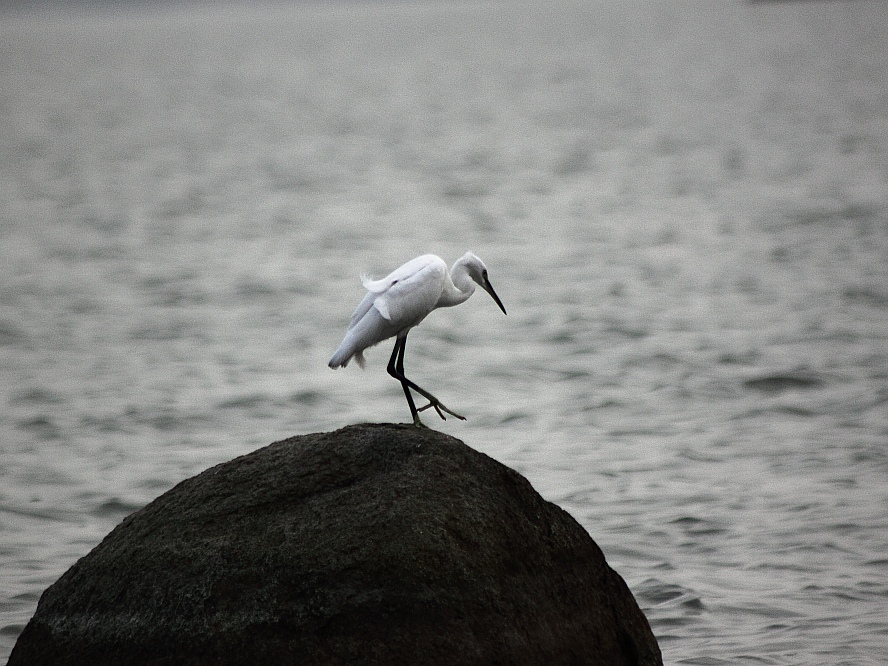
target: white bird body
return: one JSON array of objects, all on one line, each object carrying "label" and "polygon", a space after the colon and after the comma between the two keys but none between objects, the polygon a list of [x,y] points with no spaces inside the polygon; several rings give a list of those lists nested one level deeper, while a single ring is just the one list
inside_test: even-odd
[{"label": "white bird body", "polygon": [[[441,307],[450,307],[466,301],[474,292],[476,283],[488,291],[505,314],[505,309],[488,281],[486,265],[469,251],[454,263],[449,272],[445,262],[436,255],[428,254],[412,259],[379,281],[362,278],[363,287],[368,291],[353,313],[344,338],[328,363],[331,368],[345,367],[353,357],[361,367],[365,365],[364,350],[394,336],[398,339],[389,364],[389,373],[401,380],[416,424],[421,426],[408,390],[408,386],[428,398],[440,413],[441,403],[403,376],[403,350],[407,333],[434,310]],[[400,361],[400,371],[395,368],[396,360]]]},{"label": "white bird body", "polygon": [[[455,263],[453,271],[448,271],[446,263],[438,256],[431,254],[423,255],[411,260],[380,280],[361,279],[367,293],[353,313],[345,337],[328,364],[333,368],[345,367],[353,356],[362,368],[365,364],[363,350],[387,339],[403,333],[416,326],[435,309],[457,305],[468,299],[475,290],[475,282],[468,278],[467,270],[458,270],[469,257],[478,259],[469,253]],[[457,286],[451,277],[454,272],[461,284]]]}]

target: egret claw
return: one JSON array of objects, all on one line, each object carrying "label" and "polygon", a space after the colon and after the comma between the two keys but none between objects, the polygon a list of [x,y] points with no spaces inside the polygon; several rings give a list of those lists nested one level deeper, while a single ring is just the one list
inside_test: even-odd
[{"label": "egret claw", "polygon": [[445,420],[444,412],[453,416],[460,420],[466,420],[465,417],[451,410],[438,401],[436,400],[430,400],[429,404],[417,408],[417,412],[423,411],[433,407],[441,418]]}]

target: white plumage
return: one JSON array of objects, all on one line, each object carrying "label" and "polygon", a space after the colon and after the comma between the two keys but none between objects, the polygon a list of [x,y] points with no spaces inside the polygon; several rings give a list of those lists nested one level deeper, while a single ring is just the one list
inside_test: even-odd
[{"label": "white plumage", "polygon": [[[331,368],[345,367],[353,357],[362,368],[365,364],[364,350],[389,338],[397,338],[388,368],[389,374],[401,381],[415,424],[422,425],[417,412],[433,406],[443,419],[442,410],[459,418],[463,418],[445,407],[438,399],[403,376],[403,357],[407,333],[436,308],[454,306],[467,300],[478,285],[488,292],[504,313],[505,309],[489,282],[486,265],[476,256],[468,251],[464,256],[457,260],[449,271],[444,261],[436,255],[426,254],[411,260],[380,280],[361,279],[367,293],[355,309],[343,340],[329,362]],[[410,393],[410,388],[429,399],[430,404],[417,410]]]}]

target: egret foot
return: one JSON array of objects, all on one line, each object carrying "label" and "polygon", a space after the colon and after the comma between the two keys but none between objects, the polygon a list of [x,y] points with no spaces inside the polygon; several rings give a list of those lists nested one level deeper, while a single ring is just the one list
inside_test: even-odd
[{"label": "egret foot", "polygon": [[[451,410],[445,406],[433,395],[410,380],[404,375],[403,360],[407,332],[404,332],[396,341],[387,369],[389,374],[400,381],[414,421],[414,425],[418,427],[426,427],[419,419],[419,412],[433,407],[442,419],[446,421],[445,412],[461,420],[466,420],[463,416]],[[411,390],[416,392],[428,400],[429,404],[417,409],[415,405]]]},{"label": "egret foot", "polygon": [[417,408],[417,412],[423,411],[433,407],[441,418],[445,420],[444,412],[453,416],[460,420],[466,420],[465,417],[449,409],[436,399],[432,400],[428,395],[424,396],[431,401],[428,404],[422,407]]}]

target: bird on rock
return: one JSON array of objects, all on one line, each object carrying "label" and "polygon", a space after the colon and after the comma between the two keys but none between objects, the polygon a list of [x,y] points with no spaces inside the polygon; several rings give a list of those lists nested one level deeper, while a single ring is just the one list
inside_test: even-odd
[{"label": "bird on rock", "polygon": [[[431,254],[423,255],[411,260],[380,280],[362,279],[366,294],[353,313],[344,338],[328,363],[331,368],[345,367],[354,358],[363,369],[365,363],[364,350],[392,337],[397,338],[387,368],[388,373],[402,384],[415,426],[423,427],[419,412],[433,407],[443,420],[446,413],[464,421],[462,416],[447,407],[432,394],[406,377],[404,373],[404,352],[408,333],[435,309],[454,306],[464,302],[474,293],[476,285],[487,291],[505,315],[506,310],[490,283],[486,265],[471,252],[467,252],[449,268],[441,258]],[[411,390],[426,398],[430,403],[417,409]]]}]

